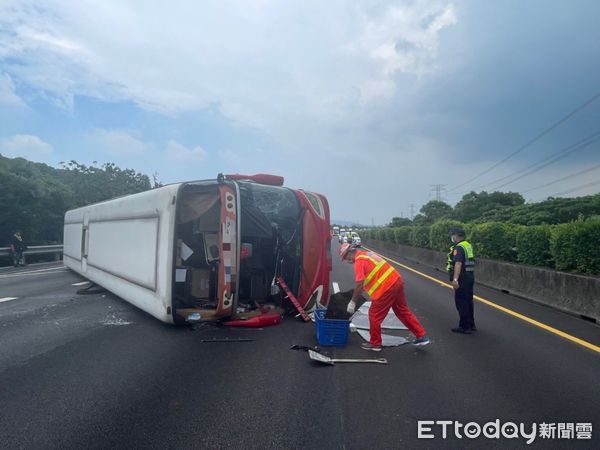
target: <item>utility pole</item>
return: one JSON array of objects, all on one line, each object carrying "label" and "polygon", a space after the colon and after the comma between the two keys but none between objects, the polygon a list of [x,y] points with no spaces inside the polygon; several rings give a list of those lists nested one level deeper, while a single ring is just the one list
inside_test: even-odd
[{"label": "utility pole", "polygon": [[432,184],[434,185],[430,185],[430,191],[436,192],[435,193],[435,200],[438,201],[445,201],[445,197],[442,194],[442,192],[446,192],[446,184]]},{"label": "utility pole", "polygon": [[410,219],[413,220],[414,216],[415,205],[411,203],[410,206]]}]

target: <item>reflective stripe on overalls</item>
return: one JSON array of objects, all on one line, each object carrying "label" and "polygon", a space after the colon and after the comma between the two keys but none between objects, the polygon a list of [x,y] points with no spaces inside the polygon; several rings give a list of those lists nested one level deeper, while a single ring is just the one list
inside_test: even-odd
[{"label": "reflective stripe on overalls", "polygon": [[474,271],[475,262],[473,249],[470,243],[466,241],[462,241],[455,245],[462,247],[464,251],[465,255],[465,271],[470,272]]},{"label": "reflective stripe on overalls", "polygon": [[372,262],[374,266],[365,279],[363,283],[364,290],[368,293],[372,300],[378,300],[400,277],[397,271],[385,260],[377,254],[372,252],[366,253],[359,253],[355,259],[363,259]]}]

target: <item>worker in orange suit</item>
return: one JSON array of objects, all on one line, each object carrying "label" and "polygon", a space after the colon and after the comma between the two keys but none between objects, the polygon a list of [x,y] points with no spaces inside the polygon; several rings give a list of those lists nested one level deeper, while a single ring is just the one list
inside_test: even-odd
[{"label": "worker in orange suit", "polygon": [[420,346],[428,345],[430,341],[427,336],[424,328],[413,313],[408,307],[404,290],[404,282],[399,272],[392,267],[383,257],[374,252],[364,250],[359,245],[343,244],[340,248],[340,257],[354,266],[355,279],[356,283],[352,298],[347,307],[347,311],[352,314],[356,308],[356,304],[363,291],[367,293],[372,301],[369,311],[370,333],[370,342],[361,344],[362,349],[373,351],[381,351],[382,347],[381,325],[391,308],[400,321],[414,334],[415,338],[412,342],[413,345]]}]

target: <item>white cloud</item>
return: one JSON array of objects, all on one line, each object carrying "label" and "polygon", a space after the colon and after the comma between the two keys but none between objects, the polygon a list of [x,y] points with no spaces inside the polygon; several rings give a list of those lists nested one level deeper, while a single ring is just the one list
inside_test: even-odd
[{"label": "white cloud", "polygon": [[0,151],[4,156],[13,158],[18,157],[22,157],[29,160],[35,160],[37,161],[44,160],[53,153],[53,149],[52,145],[44,141],[37,136],[26,134],[18,134],[11,137],[0,140]]},{"label": "white cloud", "polygon": [[116,130],[96,129],[91,133],[89,137],[96,148],[102,152],[118,155],[140,155],[145,153],[152,148],[151,144],[144,142],[136,137],[134,132],[121,130]]},{"label": "white cloud", "polygon": [[363,31],[357,42],[353,42],[347,49],[352,52],[366,53],[377,66],[378,76],[361,82],[361,93],[364,100],[382,96],[391,97],[394,92],[395,84],[390,82],[398,72],[422,76],[436,71],[436,60],[441,30],[457,23],[454,5],[435,2],[421,2],[399,6],[392,6],[376,17],[367,18]]},{"label": "white cloud", "polygon": [[21,98],[16,94],[15,89],[14,83],[9,75],[0,73],[0,105],[4,105],[12,107],[25,108],[27,107]]},{"label": "white cloud", "polygon": [[189,148],[179,143],[174,140],[170,140],[167,145],[167,157],[169,160],[181,162],[197,162],[205,160],[207,156],[207,152],[201,146],[197,146],[193,148]]},{"label": "white cloud", "polygon": [[[447,0],[419,0],[407,2],[357,2],[333,0],[326,3],[313,1],[240,0],[235,7],[219,0],[180,0],[174,8],[160,2],[104,0],[49,0],[42,6],[33,0],[11,0],[0,7],[0,65],[17,83],[68,108],[76,96],[87,96],[107,102],[130,101],[145,109],[175,116],[184,112],[193,112],[211,106],[240,128],[253,128],[257,139],[246,144],[222,142],[230,148],[209,159],[202,147],[188,148],[174,140],[169,142],[163,157],[183,161],[208,161],[224,165],[222,171],[259,172],[272,170],[285,176],[297,187],[321,189],[344,206],[343,175],[331,171],[342,160],[377,162],[364,167],[376,171],[383,160],[387,168],[405,167],[405,153],[418,154],[420,149],[397,144],[396,136],[414,140],[416,132],[407,126],[415,100],[415,84],[439,74],[443,32],[458,22],[455,7]],[[105,151],[147,155],[147,163],[160,152],[137,133],[125,130],[101,130],[93,133],[93,144]],[[412,170],[401,177],[410,186],[409,178],[420,171]],[[398,184],[390,168],[389,188]],[[256,151],[263,146],[266,153]]]},{"label": "white cloud", "polygon": [[[185,1],[170,9],[159,3],[106,1],[102,2],[51,0],[43,9],[35,1],[10,2],[0,9],[0,57],[20,61],[10,69],[32,87],[51,94],[68,106],[73,95],[86,95],[107,100],[131,100],[148,109],[171,113],[198,109],[214,103],[223,106],[223,112],[236,121],[273,132],[277,123],[293,116],[314,117],[318,120],[339,119],[342,112],[363,106],[371,98],[391,97],[395,91],[393,76],[398,72],[421,75],[434,71],[440,31],[456,23],[455,7],[445,1],[418,1],[371,11],[366,4],[333,0],[324,9],[321,3],[261,1],[247,0],[234,9],[220,1],[195,2]],[[357,88],[364,98],[356,98]]]}]

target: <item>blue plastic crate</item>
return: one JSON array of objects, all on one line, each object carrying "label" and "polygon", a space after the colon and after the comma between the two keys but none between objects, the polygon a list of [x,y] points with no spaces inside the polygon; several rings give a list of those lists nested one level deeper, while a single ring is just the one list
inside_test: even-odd
[{"label": "blue plastic crate", "polygon": [[314,315],[315,315],[316,329],[316,337],[319,344],[323,346],[334,346],[341,347],[346,346],[348,340],[350,320],[330,319],[325,319],[326,309],[316,309]]}]

